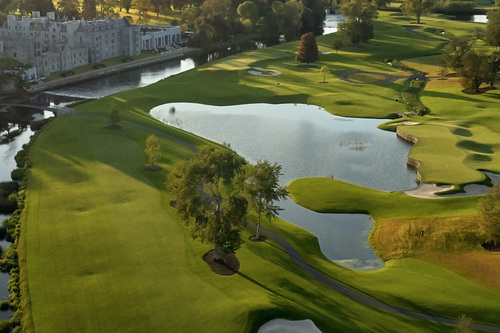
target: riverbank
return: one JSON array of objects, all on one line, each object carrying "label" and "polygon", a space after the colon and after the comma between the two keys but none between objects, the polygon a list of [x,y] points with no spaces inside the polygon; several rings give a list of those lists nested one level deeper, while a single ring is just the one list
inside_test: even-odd
[{"label": "riverbank", "polygon": [[185,48],[183,49],[175,50],[149,57],[135,60],[115,65],[114,66],[97,69],[87,72],[73,75],[38,84],[32,85],[31,87],[24,89],[29,93],[39,93],[45,91],[59,88],[107,76],[151,65],[184,58],[191,56],[200,52],[200,49],[190,48]]}]

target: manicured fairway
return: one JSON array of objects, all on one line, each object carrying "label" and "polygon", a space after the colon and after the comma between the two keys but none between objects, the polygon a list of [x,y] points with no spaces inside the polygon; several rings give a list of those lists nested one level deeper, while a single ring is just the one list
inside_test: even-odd
[{"label": "manicured fairway", "polygon": [[[73,115],[59,118],[41,135],[31,151],[32,170],[29,179],[20,248],[23,281],[30,298],[23,311],[31,316],[36,332],[254,332],[262,323],[277,317],[299,319],[310,318],[322,331],[449,332],[451,327],[387,314],[362,305],[334,292],[301,271],[276,244],[245,242],[237,254],[241,264],[240,274],[230,277],[220,277],[211,272],[201,258],[210,247],[190,239],[169,203],[173,199],[165,186],[165,175],[173,165],[192,156],[193,152],[176,142],[161,138],[165,154],[160,163],[163,173],[145,172],[144,146],[151,129],[160,130],[198,147],[208,144],[205,140],[163,125],[147,114],[152,107],[169,102],[193,102],[220,105],[264,102],[269,103],[306,103],[318,105],[337,115],[381,118],[408,111],[403,103],[394,101],[403,88],[403,79],[390,84],[377,84],[377,80],[364,84],[347,83],[337,78],[338,74],[357,71],[405,76],[410,74],[387,65],[388,56],[395,59],[413,59],[407,63],[433,67],[433,58],[446,42],[446,37],[435,33],[439,27],[456,36],[469,35],[474,24],[425,17],[425,27],[413,31],[404,27],[413,21],[395,13],[381,13],[372,42],[359,48],[348,47],[335,54],[322,55],[317,68],[298,67],[294,60],[297,42],[226,58],[170,78],[157,84],[77,106],[75,111],[91,116]],[[379,300],[408,309],[455,318],[464,313],[478,321],[499,325],[500,294],[497,280],[486,281],[457,266],[457,257],[447,257],[451,252],[410,253],[416,257],[389,261],[385,269],[370,273],[354,272],[331,263],[320,253],[317,238],[301,229],[280,220],[264,225],[286,238],[312,266],[336,280]],[[421,101],[432,110],[428,116],[412,118],[421,125],[401,127],[408,133],[417,135],[421,141],[412,149],[411,156],[421,160],[424,180],[455,184],[483,181],[478,169],[499,170],[500,123],[495,114],[499,94],[496,90],[480,96],[462,96],[456,83],[428,86]],[[414,219],[433,218],[425,223],[437,233],[433,243],[425,248],[435,250],[436,240],[457,229],[437,228],[453,217],[473,218],[478,198],[431,200],[410,198],[401,193],[383,193],[327,179],[307,179],[294,182],[290,187],[294,199],[305,206],[323,212],[366,212],[378,219],[371,241],[382,245],[392,230],[403,235]],[[120,131],[105,130],[110,110],[119,108],[123,127]],[[253,66],[280,71],[281,75],[269,77],[251,75],[248,71]],[[331,51],[332,36],[318,37],[320,52]],[[324,85],[318,68],[323,65],[330,66],[332,75]],[[387,258],[400,258],[388,247],[376,249]],[[488,268],[488,261],[472,255],[466,260],[476,260]],[[460,237],[454,237],[452,243],[460,247]],[[443,163],[453,168],[443,170]],[[471,253],[480,253],[476,246]],[[464,230],[471,231],[470,223]]]},{"label": "manicured fairway", "polygon": [[[382,327],[393,330],[421,331],[423,327],[430,331],[448,330],[441,325],[389,315],[359,304],[330,290],[297,268],[280,248],[274,244],[245,242],[238,254],[241,264],[240,274],[230,277],[216,276],[200,258],[210,248],[189,239],[169,203],[171,199],[164,186],[164,173],[148,173],[144,169],[143,143],[150,132],[125,125],[121,131],[106,131],[107,120],[88,117],[68,116],[57,120],[38,140],[32,151],[33,168],[31,173],[25,224],[21,244],[26,261],[24,267],[29,288],[33,323],[37,332],[198,332],[239,332],[254,331],[260,324],[275,317],[310,318],[325,332],[335,329],[354,331],[377,331]],[[168,140],[162,140],[165,156],[160,163],[167,171],[171,164],[192,154],[189,150]],[[199,145],[204,142],[194,139]]]}]

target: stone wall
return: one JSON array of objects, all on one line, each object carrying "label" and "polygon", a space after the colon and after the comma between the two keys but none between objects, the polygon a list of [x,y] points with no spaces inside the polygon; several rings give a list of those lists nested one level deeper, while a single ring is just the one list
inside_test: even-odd
[{"label": "stone wall", "polygon": [[[410,157],[407,157],[407,164],[412,167],[416,170],[416,177],[419,182],[423,181],[422,180],[422,176],[418,170],[420,168],[421,164],[419,161]],[[415,136],[404,132],[398,128],[396,132],[397,136],[410,143],[415,144],[418,142],[418,138]]]}]

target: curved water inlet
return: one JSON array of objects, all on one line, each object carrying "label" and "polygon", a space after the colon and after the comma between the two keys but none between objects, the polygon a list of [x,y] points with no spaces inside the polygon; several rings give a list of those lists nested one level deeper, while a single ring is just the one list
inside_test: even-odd
[{"label": "curved water inlet", "polygon": [[[182,125],[182,129],[219,143],[227,142],[242,156],[253,163],[262,158],[283,165],[281,183],[285,185],[297,178],[330,176],[359,185],[387,191],[396,191],[415,187],[415,173],[407,167],[406,160],[411,145],[398,139],[394,133],[380,130],[376,126],[386,120],[374,119],[348,118],[335,116],[316,106],[300,104],[252,104],[221,107],[189,103],[173,103],[155,107],[149,112],[156,118],[173,126]],[[279,204],[285,209],[280,213],[280,217],[309,231],[318,237],[321,249],[327,258],[347,267],[358,270],[373,270],[383,268],[383,264],[368,244],[368,237],[374,223],[367,215],[353,214],[321,214],[306,209],[296,204],[290,199]],[[170,112],[174,108],[176,112]]]}]

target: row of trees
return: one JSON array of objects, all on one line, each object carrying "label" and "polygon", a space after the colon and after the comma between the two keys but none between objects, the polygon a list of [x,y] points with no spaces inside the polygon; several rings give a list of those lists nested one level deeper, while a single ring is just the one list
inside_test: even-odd
[{"label": "row of trees", "polygon": [[259,161],[255,166],[248,164],[240,157],[231,150],[211,147],[199,151],[193,158],[176,166],[167,178],[167,184],[176,197],[176,208],[181,219],[185,221],[187,227],[192,237],[214,246],[214,260],[224,260],[227,254],[233,252],[239,248],[242,242],[241,235],[247,224],[247,212],[249,207],[254,209],[257,214],[257,238],[259,238],[260,223],[263,215],[269,218],[276,216],[280,208],[274,204],[274,201],[285,198],[287,194],[286,189],[278,184],[281,166],[264,161]]}]

